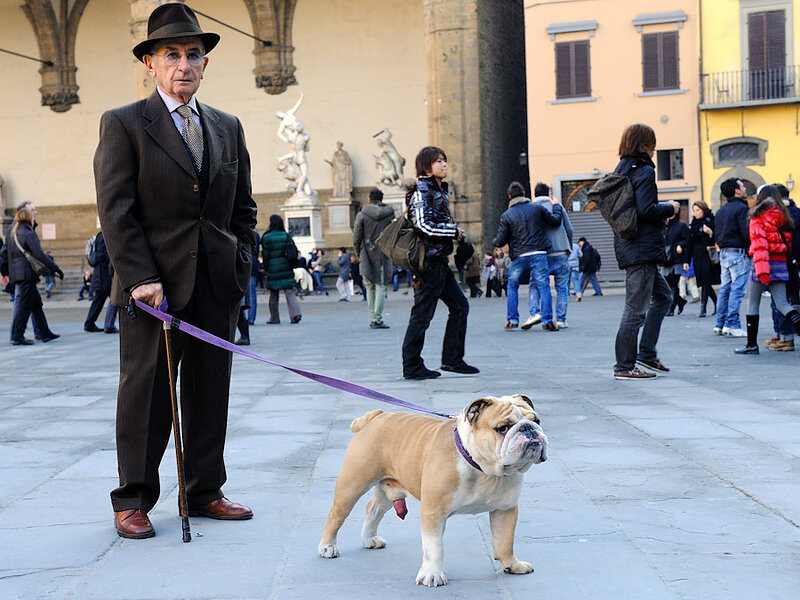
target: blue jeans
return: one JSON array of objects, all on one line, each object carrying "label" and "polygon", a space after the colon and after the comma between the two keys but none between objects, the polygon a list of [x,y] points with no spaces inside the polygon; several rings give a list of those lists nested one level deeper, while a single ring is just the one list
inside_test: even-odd
[{"label": "blue jeans", "polygon": [[[561,322],[566,322],[566,318],[569,292],[570,272],[567,254],[547,256],[548,274],[554,276],[556,293],[556,321]],[[540,297],[537,287],[531,287],[529,294],[534,295],[534,304],[536,312],[541,312],[543,323],[553,322],[552,307],[548,313],[543,309],[539,311]],[[549,287],[549,276],[548,278],[548,289]]]},{"label": "blue jeans", "polygon": [[602,291],[596,278],[596,274],[594,273],[582,273],[580,283],[580,289],[583,290],[587,280],[592,284],[594,291],[596,295],[602,295]]},{"label": "blue jeans", "polygon": [[[661,324],[672,302],[673,296],[671,289],[655,264],[643,264],[626,268],[626,292],[625,305],[615,343],[616,362],[614,372],[629,371],[635,367],[636,360],[653,360],[657,358],[656,346],[660,333]],[[639,330],[644,325],[640,342],[638,338]]]},{"label": "blue jeans", "polygon": [[507,320],[512,323],[519,324],[518,297],[519,281],[523,272],[528,271],[530,275],[529,292],[529,311],[532,316],[538,312],[538,300],[535,296],[534,289],[538,290],[542,305],[542,314],[549,313],[552,320],[552,298],[550,293],[548,264],[546,254],[542,253],[519,257],[513,260],[509,269],[509,273],[507,289]]},{"label": "blue jeans", "polygon": [[252,274],[250,278],[250,283],[248,291],[247,303],[249,307],[247,311],[247,321],[252,325],[255,323],[257,310],[257,288],[258,278]]},{"label": "blue jeans", "polygon": [[572,267],[574,268],[570,268],[570,292],[574,286],[574,292],[577,297],[581,297],[582,296],[580,280],[581,280],[581,273],[577,267]]},{"label": "blue jeans", "polygon": [[751,261],[747,254],[720,250],[721,285],[718,295],[717,304],[716,327],[742,328],[739,314],[742,300],[746,292],[748,283],[748,277],[751,267]]}]

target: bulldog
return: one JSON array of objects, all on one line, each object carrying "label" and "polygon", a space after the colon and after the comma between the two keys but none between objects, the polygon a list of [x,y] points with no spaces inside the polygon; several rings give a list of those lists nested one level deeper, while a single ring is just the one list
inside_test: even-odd
[{"label": "bulldog", "polygon": [[506,573],[525,574],[533,572],[533,565],[514,556],[513,545],[518,512],[518,501],[525,472],[534,464],[544,462],[547,457],[547,441],[531,399],[522,395],[480,398],[467,405],[456,418],[443,421],[430,417],[406,413],[390,413],[374,410],[353,421],[350,428],[355,434],[348,447],[336,484],[334,500],[317,550],[322,558],[338,557],[337,533],[359,498],[373,488],[361,534],[361,543],[367,550],[386,547],[386,540],[377,534],[378,525],[386,512],[394,506],[399,517],[404,518],[407,512],[405,498],[409,494],[420,501],[423,560],[415,582],[430,587],[446,585],[447,579],[443,565],[443,535],[447,518],[454,514],[489,512],[495,559],[501,562]]}]

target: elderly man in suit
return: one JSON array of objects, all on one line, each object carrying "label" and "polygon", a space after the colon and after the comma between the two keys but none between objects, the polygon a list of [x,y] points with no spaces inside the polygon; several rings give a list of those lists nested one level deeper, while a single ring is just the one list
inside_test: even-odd
[{"label": "elderly man in suit", "polygon": [[[148,19],[148,38],[132,50],[145,65],[158,87],[151,97],[103,114],[94,165],[99,216],[115,272],[111,301],[118,306],[127,306],[132,298],[156,307],[166,297],[171,314],[232,342],[241,300],[249,283],[257,209],[251,195],[250,164],[241,124],[235,117],[198,102],[195,97],[211,52],[220,36],[202,32],[194,12],[182,3],[171,3],[157,7]],[[158,468],[170,437],[171,413],[166,357],[160,322],[143,313],[135,319],[123,312],[120,322],[120,378],[117,407],[117,450],[120,484],[111,494],[118,535],[134,539],[152,537],[155,533],[147,513],[156,503],[160,494]],[[224,497],[221,489],[226,480],[223,452],[226,432],[231,362],[231,354],[176,332],[173,353],[180,363],[182,424],[185,450],[184,461],[190,515],[222,519],[249,519],[253,511]]]}]

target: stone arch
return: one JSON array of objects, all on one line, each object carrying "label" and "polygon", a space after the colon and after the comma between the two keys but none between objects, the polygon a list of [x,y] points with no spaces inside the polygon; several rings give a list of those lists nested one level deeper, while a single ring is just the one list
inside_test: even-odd
[{"label": "stone arch", "polygon": [[766,183],[763,177],[757,172],[738,163],[737,165],[723,173],[714,183],[711,189],[711,193],[709,205],[714,211],[720,207],[721,183],[727,179],[733,177],[752,182],[756,187]]},{"label": "stone arch", "polygon": [[37,39],[41,59],[52,63],[41,66],[42,85],[40,89],[43,106],[49,106],[54,112],[64,112],[70,109],[72,105],[79,102],[75,60],[75,40],[80,19],[89,0],[59,0],[57,12],[50,0],[25,0],[22,9],[31,24]]},{"label": "stone arch", "polygon": [[251,19],[254,35],[259,38],[271,41],[272,46],[266,46],[255,40],[253,53],[256,58],[256,65],[253,71],[257,88],[263,88],[267,94],[281,94],[291,85],[296,85],[295,72],[296,68],[293,64],[292,25],[297,0],[244,0]]}]

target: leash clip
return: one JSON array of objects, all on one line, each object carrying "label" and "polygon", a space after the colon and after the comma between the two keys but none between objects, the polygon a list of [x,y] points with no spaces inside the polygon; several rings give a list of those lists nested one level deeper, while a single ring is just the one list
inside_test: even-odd
[{"label": "leash clip", "polygon": [[129,296],[129,302],[127,306],[127,310],[128,314],[131,319],[136,319],[137,317],[135,303],[133,296]]}]

